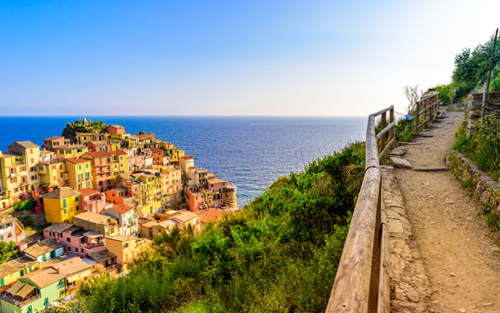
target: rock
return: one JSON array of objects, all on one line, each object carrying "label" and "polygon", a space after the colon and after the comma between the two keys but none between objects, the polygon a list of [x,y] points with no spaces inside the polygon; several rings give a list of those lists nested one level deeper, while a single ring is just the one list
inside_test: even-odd
[{"label": "rock", "polygon": [[466,313],[465,309],[462,308],[457,310],[459,311],[457,312],[462,313]]},{"label": "rock", "polygon": [[474,111],[470,111],[469,114],[469,118],[480,118],[481,116],[481,112],[479,111],[472,110]]},{"label": "rock", "polygon": [[492,303],[485,303],[481,306],[486,307],[491,306],[494,304]]},{"label": "rock", "polygon": [[451,278],[452,277],[455,277],[455,274],[454,273],[450,273]]},{"label": "rock", "polygon": [[396,166],[406,168],[410,168],[411,170],[412,166],[411,164],[408,160],[400,158],[394,157],[392,157],[390,158],[393,163],[395,163]]},{"label": "rock", "polygon": [[390,155],[396,156],[400,156],[404,155],[407,151],[407,148],[405,147],[398,147],[394,149],[389,152]]}]

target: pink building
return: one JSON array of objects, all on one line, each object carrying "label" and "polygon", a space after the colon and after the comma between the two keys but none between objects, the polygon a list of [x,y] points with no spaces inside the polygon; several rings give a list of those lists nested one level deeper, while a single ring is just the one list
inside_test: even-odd
[{"label": "pink building", "polygon": [[86,144],[90,151],[95,152],[111,152],[111,144],[108,142],[104,140],[100,140],[102,141],[90,141],[90,142]]},{"label": "pink building", "polygon": [[105,209],[106,203],[106,199],[105,194],[89,188],[79,190],[80,194],[80,213],[89,212],[99,213]]},{"label": "pink building", "polygon": [[0,219],[0,241],[7,242],[7,243],[11,241],[18,242],[23,241],[26,237],[24,227],[15,217],[5,216]]},{"label": "pink building", "polygon": [[117,125],[111,125],[107,127],[107,133],[110,134],[114,134],[118,135],[121,134],[125,134],[125,128],[123,126]]},{"label": "pink building", "polygon": [[210,173],[208,176],[208,180],[207,189],[208,191],[213,193],[213,203],[215,208],[221,208],[225,202],[226,200],[224,191],[227,184],[227,181],[217,178],[216,178],[214,174]]},{"label": "pink building", "polygon": [[132,156],[128,156],[129,172],[141,171],[141,170],[145,169],[145,159],[144,155],[140,154],[139,154]]},{"label": "pink building", "polygon": [[209,206],[209,199],[207,199],[207,196],[204,190],[199,190],[195,187],[190,187],[186,186],[184,190],[186,200],[189,206],[189,210],[196,213],[202,211],[208,210]]},{"label": "pink building", "polygon": [[87,254],[106,250],[103,239],[104,235],[97,232],[84,230],[83,227],[68,223],[56,223],[43,230],[44,239],[53,239],[55,240],[64,246],[64,251],[74,253],[80,256],[86,256]]},{"label": "pink building", "polygon": [[62,136],[52,136],[54,137],[47,138],[43,140],[44,144],[43,147],[47,150],[51,150],[55,147],[62,147],[70,145],[70,140],[65,138]]}]

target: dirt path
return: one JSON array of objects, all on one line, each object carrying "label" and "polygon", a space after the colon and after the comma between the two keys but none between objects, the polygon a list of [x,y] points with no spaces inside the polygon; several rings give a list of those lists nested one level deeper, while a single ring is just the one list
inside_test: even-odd
[{"label": "dirt path", "polygon": [[[491,239],[488,235],[488,231],[483,221],[477,218],[477,212],[480,208],[478,204],[468,199],[467,194],[449,171],[421,172],[405,169],[395,169],[395,174],[401,190],[409,220],[413,230],[414,236],[429,282],[428,293],[431,298],[427,299],[429,312],[500,312],[500,258]],[[463,112],[446,112],[447,118],[440,120],[429,132],[433,137],[419,137],[414,141],[421,144],[408,146],[408,152],[403,156],[416,168],[445,168],[444,157],[453,144],[456,131],[463,119]]]}]

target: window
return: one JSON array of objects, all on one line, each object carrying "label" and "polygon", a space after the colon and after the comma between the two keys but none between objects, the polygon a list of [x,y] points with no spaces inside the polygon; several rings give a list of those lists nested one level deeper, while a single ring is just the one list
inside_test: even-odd
[{"label": "window", "polygon": [[[68,247],[68,251],[71,252],[71,247]],[[69,239],[69,238],[68,238]],[[68,240],[69,241],[69,240]]]},{"label": "window", "polygon": [[64,288],[65,287],[65,283],[63,278],[62,280],[59,281],[58,287],[60,288]]},{"label": "window", "polygon": [[68,206],[67,205],[67,203],[66,199],[64,199],[62,200],[63,206],[64,207]]},{"label": "window", "polygon": [[83,169],[82,168],[81,164],[80,166],[79,164],[79,170]]},{"label": "window", "polygon": [[20,277],[23,277],[24,275],[24,271],[22,270],[21,269],[19,273]]},{"label": "window", "polygon": [[76,209],[76,211],[79,211],[79,206],[77,204]]},{"label": "window", "polygon": [[44,299],[44,305],[46,309],[48,308],[49,304],[49,298],[48,297]]},{"label": "window", "polygon": [[0,288],[4,287],[5,285],[4,278],[0,278]]},{"label": "window", "polygon": [[87,162],[86,164],[86,168],[88,169],[89,168],[89,164]]},{"label": "window", "polygon": [[32,313],[33,311],[32,305],[29,305],[27,308],[27,313]]}]

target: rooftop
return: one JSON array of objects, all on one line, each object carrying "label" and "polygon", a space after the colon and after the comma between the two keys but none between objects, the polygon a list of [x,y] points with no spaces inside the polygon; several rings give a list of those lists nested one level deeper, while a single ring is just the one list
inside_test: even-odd
[{"label": "rooftop", "polygon": [[220,209],[213,209],[200,213],[200,217],[201,216],[203,215],[209,219],[217,219],[221,217],[225,213]]},{"label": "rooftop", "polygon": [[105,239],[111,240],[122,241],[129,241],[138,239],[140,238],[130,236],[120,235],[116,235],[114,236],[110,236]]},{"label": "rooftop", "polygon": [[99,140],[101,141],[91,141],[88,143],[95,145],[106,145],[110,144],[108,142],[104,140]]},{"label": "rooftop", "polygon": [[61,136],[53,136],[48,138],[43,139],[44,141],[49,140],[57,140],[65,137]]},{"label": "rooftop", "polygon": [[110,152],[100,151],[96,151],[94,152],[88,152],[84,154],[84,156],[87,155],[93,158],[107,157],[111,156],[111,154]]},{"label": "rooftop", "polygon": [[61,274],[67,276],[65,275],[70,275],[86,270],[90,268],[90,266],[86,263],[79,257],[74,257],[61,262],[57,263],[51,266],[55,269]]},{"label": "rooftop", "polygon": [[25,148],[38,148],[39,146],[34,143],[30,141],[17,141],[19,142],[14,142],[13,145],[15,145],[16,144],[21,146]]},{"label": "rooftop", "polygon": [[117,150],[115,151],[111,151],[111,154],[114,155],[127,155],[127,153],[125,151],[121,150]]},{"label": "rooftop", "polygon": [[91,161],[87,159],[75,158],[68,158],[64,160],[74,164],[77,164],[89,162]]},{"label": "rooftop", "polygon": [[191,220],[197,217],[198,217],[198,215],[194,213],[189,211],[186,211],[178,215],[172,217],[172,219],[176,219],[181,221],[185,223],[186,223]]},{"label": "rooftop", "polygon": [[192,156],[184,156],[182,157],[181,158],[181,159],[190,160],[192,160],[193,159],[194,161],[194,157]]},{"label": "rooftop", "polygon": [[85,212],[74,216],[73,218],[75,219],[85,220],[101,224],[103,224],[107,222],[111,219],[109,216],[97,213],[91,212]]},{"label": "rooftop", "polygon": [[64,279],[64,275],[57,272],[57,270],[51,267],[43,269],[35,271],[34,271],[25,276],[24,278],[28,279],[34,283],[40,288],[41,288],[45,287],[62,279]]},{"label": "rooftop", "polygon": [[37,261],[35,261],[28,257],[24,256],[20,257],[2,264],[0,264],[0,278],[2,278],[8,275],[19,271],[26,268],[26,267],[30,267],[37,264]]},{"label": "rooftop", "polygon": [[132,206],[128,206],[123,204],[116,204],[114,205],[113,205],[112,209],[122,214],[126,213],[134,209]]},{"label": "rooftop", "polygon": [[24,251],[25,254],[29,254],[36,258],[40,256],[51,252],[59,248],[63,247],[63,245],[59,243],[52,239],[45,239],[29,247],[25,250]]},{"label": "rooftop", "polygon": [[56,232],[59,233],[69,229],[74,226],[74,224],[68,223],[55,223],[50,226],[44,229],[44,231],[52,232]]},{"label": "rooftop", "polygon": [[57,147],[53,147],[53,150],[62,150],[79,149],[83,149],[88,147],[84,145],[80,145],[76,144],[75,145],[61,146]]},{"label": "rooftop", "polygon": [[105,251],[100,251],[96,252],[88,253],[89,258],[99,263],[102,263],[115,258],[117,257],[116,255],[112,253],[107,250],[103,250]]},{"label": "rooftop", "polygon": [[80,194],[85,197],[86,196],[92,195],[95,194],[100,194],[100,192],[96,190],[90,188],[87,188],[79,190]]},{"label": "rooftop", "polygon": [[79,196],[80,194],[81,193],[69,187],[62,187],[57,189],[56,189],[42,196],[42,197],[46,198],[59,199],[63,199],[74,196]]}]

